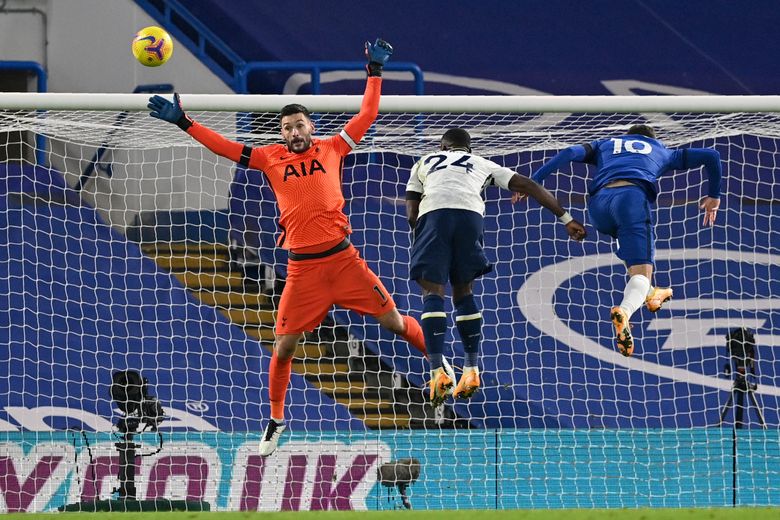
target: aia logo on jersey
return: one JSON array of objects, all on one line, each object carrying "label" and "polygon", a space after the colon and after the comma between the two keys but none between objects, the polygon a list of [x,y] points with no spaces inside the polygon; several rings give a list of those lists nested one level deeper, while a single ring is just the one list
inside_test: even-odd
[{"label": "aia logo on jersey", "polygon": [[312,159],[307,168],[306,162],[300,162],[297,167],[293,164],[289,164],[285,167],[284,176],[284,183],[291,177],[300,178],[314,175],[317,172],[327,173],[321,163],[316,159]]}]

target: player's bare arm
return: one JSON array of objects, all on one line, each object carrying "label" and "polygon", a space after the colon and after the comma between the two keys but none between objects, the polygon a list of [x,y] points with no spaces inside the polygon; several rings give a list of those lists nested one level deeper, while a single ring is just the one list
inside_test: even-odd
[{"label": "player's bare arm", "polygon": [[419,214],[419,210],[420,202],[422,198],[422,194],[414,191],[406,191],[406,206],[407,220],[411,228],[414,229],[416,225]]},{"label": "player's bare arm", "polygon": [[521,194],[532,197],[541,205],[554,213],[557,218],[566,226],[567,232],[571,238],[580,241],[584,239],[587,235],[585,228],[581,223],[573,219],[554,196],[546,189],[536,182],[529,178],[519,174],[515,174],[511,179],[509,183],[509,189],[517,194]]}]

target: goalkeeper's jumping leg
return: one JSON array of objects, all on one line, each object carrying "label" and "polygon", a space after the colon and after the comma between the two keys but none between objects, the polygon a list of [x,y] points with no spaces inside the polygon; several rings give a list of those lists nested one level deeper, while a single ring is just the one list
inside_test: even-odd
[{"label": "goalkeeper's jumping leg", "polygon": [[292,360],[298,343],[302,337],[302,334],[278,334],[269,369],[269,399],[271,407],[271,416],[267,424],[259,446],[259,454],[264,457],[268,456],[274,453],[278,446],[279,438],[286,428],[285,420],[285,401],[287,389],[290,381]]}]

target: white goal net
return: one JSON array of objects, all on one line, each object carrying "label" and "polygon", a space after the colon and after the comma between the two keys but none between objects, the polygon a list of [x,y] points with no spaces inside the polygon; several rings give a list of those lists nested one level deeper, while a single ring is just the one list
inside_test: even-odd
[{"label": "white goal net", "polygon": [[[697,201],[707,194],[707,176],[699,169],[663,175],[654,212],[657,252],[654,284],[674,287],[675,297],[657,315],[639,310],[632,320],[637,347],[632,359],[617,354],[607,313],[621,295],[627,278],[610,239],[589,226],[584,243],[571,242],[553,216],[532,200],[512,205],[509,192],[486,189],[485,247],[495,269],[474,284],[483,319],[480,365],[484,385],[473,398],[433,409],[426,401],[428,365],[413,348],[354,313],[336,309],[299,347],[287,399],[288,427],[277,453],[265,460],[256,454],[260,433],[270,414],[267,390],[275,311],[286,274],[286,254],[275,246],[277,209],[263,172],[244,169],[211,153],[175,126],[150,118],[143,95],[0,95],[0,367],[0,511],[47,511],[70,505],[82,509],[132,494],[140,501],[227,510],[395,509],[410,503],[417,509],[499,508],[780,506],[780,298],[779,214],[780,104],[776,98],[549,98],[385,97],[377,123],[343,165],[343,188],[356,247],[392,293],[400,309],[419,318],[423,306],[419,287],[407,278],[411,234],[405,216],[405,185],[416,158],[437,149],[442,132],[457,125],[472,133],[473,151],[528,176],[562,148],[620,134],[636,122],[650,123],[667,147],[708,147],[720,151],[724,175],[721,210],[714,227],[703,227]],[[277,109],[292,100],[312,109],[319,136],[336,134],[360,105],[358,97],[183,96],[189,116],[233,140],[259,145],[280,142]],[[577,164],[549,177],[544,184],[578,220],[587,223],[587,182],[594,171]],[[112,382],[135,371],[149,381],[136,404],[143,413],[126,415]],[[449,329],[444,355],[460,368],[464,354],[448,298]],[[755,344],[744,357],[726,337],[745,327],[754,334]],[[125,460],[117,443],[138,443],[136,458]]]}]

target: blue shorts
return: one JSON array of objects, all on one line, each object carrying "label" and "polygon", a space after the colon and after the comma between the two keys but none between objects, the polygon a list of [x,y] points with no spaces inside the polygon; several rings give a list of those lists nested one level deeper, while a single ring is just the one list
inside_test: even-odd
[{"label": "blue shorts", "polygon": [[410,279],[415,280],[423,279],[438,284],[445,285],[448,281],[452,284],[466,284],[493,269],[483,251],[483,216],[473,211],[458,209],[438,209],[425,214],[418,219],[414,232],[414,241],[412,247],[410,267]]},{"label": "blue shorts", "polygon": [[629,267],[634,265],[653,264],[655,251],[655,238],[653,217],[645,191],[636,185],[611,188],[603,188],[590,198],[588,211],[591,224],[599,231],[617,239],[618,243],[617,255]]}]

